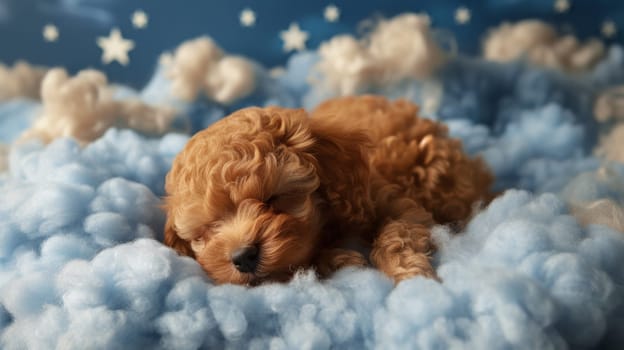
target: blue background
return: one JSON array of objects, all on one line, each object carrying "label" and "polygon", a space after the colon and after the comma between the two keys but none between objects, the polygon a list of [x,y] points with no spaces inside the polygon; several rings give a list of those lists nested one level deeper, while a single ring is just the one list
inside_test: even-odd
[{"label": "blue background", "polygon": [[[312,49],[325,40],[338,33],[357,33],[360,21],[380,16],[389,17],[404,12],[426,12],[431,18],[434,27],[448,29],[455,34],[460,51],[471,54],[478,53],[483,35],[488,29],[505,21],[512,21],[524,18],[539,18],[554,24],[560,31],[574,33],[581,38],[601,36],[601,25],[606,19],[624,24],[624,2],[615,0],[570,0],[571,8],[562,14],[554,10],[554,0],[438,0],[434,1],[418,0],[385,1],[379,0],[361,1],[357,0],[331,1],[250,0],[49,0],[0,0],[0,62],[10,64],[19,59],[50,66],[59,65],[67,68],[72,72],[89,67],[104,70],[112,81],[140,87],[151,77],[159,55],[164,51],[173,49],[183,41],[202,35],[209,35],[228,52],[245,55],[271,67],[284,64],[292,52],[284,52],[279,34],[295,21],[310,35],[305,45]],[[114,62],[104,65],[101,60],[101,50],[96,44],[97,37],[107,36],[114,27],[120,29],[124,37],[133,40],[136,46],[130,53],[130,62],[126,67]],[[149,23],[145,29],[133,28],[131,14],[140,9],[149,15]],[[243,27],[239,22],[240,11],[248,7],[256,13],[256,24],[251,27]],[[42,28],[48,24],[54,24],[61,34],[57,42],[46,42],[42,36]],[[454,13],[459,6],[466,6],[471,12],[471,21],[463,26],[455,22]],[[323,10],[332,3],[340,9],[339,21],[331,23],[324,19]],[[602,38],[608,43],[622,40],[622,33],[610,38]]]}]

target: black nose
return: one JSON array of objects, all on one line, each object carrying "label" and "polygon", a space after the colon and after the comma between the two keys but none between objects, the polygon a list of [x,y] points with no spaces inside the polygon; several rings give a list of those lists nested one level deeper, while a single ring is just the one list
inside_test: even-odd
[{"label": "black nose", "polygon": [[258,263],[258,251],[257,247],[253,246],[245,246],[234,251],[231,256],[232,261],[237,270],[244,273],[250,273],[255,271]]}]

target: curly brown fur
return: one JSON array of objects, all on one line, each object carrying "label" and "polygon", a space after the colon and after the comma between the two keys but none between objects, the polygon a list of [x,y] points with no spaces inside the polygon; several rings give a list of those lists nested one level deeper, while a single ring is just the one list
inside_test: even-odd
[{"label": "curly brown fur", "polygon": [[[184,255],[194,257],[216,283],[256,284],[265,281],[286,281],[299,269],[313,267],[324,277],[345,265],[365,266],[369,262],[362,253],[349,247],[350,242],[358,242],[370,251],[370,262],[396,281],[418,275],[436,277],[429,260],[435,248],[431,242],[430,228],[434,223],[462,225],[469,216],[475,203],[488,199],[492,176],[481,160],[470,158],[463,153],[460,141],[450,138],[445,125],[417,117],[417,105],[402,100],[391,102],[381,97],[365,96],[340,98],[325,102],[314,111],[311,118],[304,110],[273,107],[244,109],[236,112],[194,136],[175,160],[167,179],[165,207],[168,217],[165,229],[165,243]],[[242,267],[234,257],[243,247],[246,252],[253,247],[253,268]]]}]

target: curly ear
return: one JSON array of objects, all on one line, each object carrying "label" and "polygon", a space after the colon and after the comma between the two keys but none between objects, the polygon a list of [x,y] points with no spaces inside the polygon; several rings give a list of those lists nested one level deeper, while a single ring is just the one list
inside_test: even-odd
[{"label": "curly ear", "polygon": [[349,129],[334,120],[314,116],[310,120],[310,128],[316,143],[312,146],[311,151],[317,162],[317,170],[321,184],[319,190],[321,194],[327,201],[331,209],[332,214],[337,216],[341,222],[345,222],[351,225],[368,224],[374,217],[374,209],[370,194],[370,172],[367,151],[371,144],[370,140],[364,132]]},{"label": "curly ear", "polygon": [[175,229],[170,216],[168,216],[165,224],[164,235],[164,241],[165,245],[169,246],[179,253],[181,255],[192,257],[194,258],[195,254],[191,248],[190,243],[183,239],[179,237]]}]

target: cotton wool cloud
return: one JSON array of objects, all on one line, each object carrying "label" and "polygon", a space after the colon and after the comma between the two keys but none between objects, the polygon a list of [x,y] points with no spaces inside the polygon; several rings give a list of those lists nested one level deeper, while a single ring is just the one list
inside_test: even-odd
[{"label": "cotton wool cloud", "polygon": [[56,138],[71,137],[83,143],[88,143],[98,138],[109,128],[113,126],[124,126],[150,133],[162,133],[168,130],[175,115],[174,110],[163,107],[152,107],[137,99],[121,101],[113,99],[114,90],[109,85],[106,77],[103,73],[93,70],[80,71],[75,77],[70,77],[64,69],[56,68],[49,71],[44,78],[41,84],[42,112],[30,128],[23,133],[22,139],[36,138],[48,143]]},{"label": "cotton wool cloud", "polygon": [[599,123],[609,125],[614,125],[601,135],[600,142],[595,150],[596,155],[610,161],[624,163],[624,86],[620,85],[606,89],[599,94],[594,105],[594,117]]},{"label": "cotton wool cloud", "polygon": [[594,116],[599,122],[618,121],[624,121],[624,86],[615,86],[600,92],[594,104]]},{"label": "cotton wool cloud", "polygon": [[130,130],[113,129],[108,130],[101,138],[83,147],[76,140],[66,139],[56,140],[48,145],[37,142],[29,142],[12,147],[9,157],[9,174],[11,179],[26,183],[53,182],[74,183],[95,186],[107,179],[119,177],[145,185],[156,195],[161,196],[164,191],[164,178],[170,167],[172,160],[188,140],[188,135],[171,133],[159,138],[151,138],[140,135]]},{"label": "cotton wool cloud", "polygon": [[0,84],[0,101],[7,101],[16,98],[23,98],[38,99],[40,95],[40,85],[43,78],[46,73],[47,69],[43,67],[32,65],[22,61],[17,61],[14,65],[10,67],[0,63],[0,80],[3,84]]},{"label": "cotton wool cloud", "polygon": [[434,39],[431,31],[429,18],[425,15],[413,14],[403,14],[390,19],[380,20],[369,34],[363,38],[359,39],[349,35],[339,35],[321,44],[318,50],[319,58],[316,69],[322,76],[317,83],[333,91],[338,95],[349,95],[363,92],[373,87],[393,84],[405,79],[424,78],[431,76],[433,72],[444,60],[444,53]]},{"label": "cotton wool cloud", "polygon": [[171,129],[193,134],[207,127],[221,118],[241,108],[252,106],[278,105],[293,108],[301,106],[298,96],[289,86],[270,74],[269,70],[252,60],[241,56],[228,55],[209,37],[200,37],[182,42],[173,53],[163,53],[151,79],[140,91],[127,91],[128,95],[137,98],[151,106],[159,106],[172,109],[176,113]]},{"label": "cotton wool cloud", "polygon": [[512,23],[504,23],[490,31],[484,40],[483,53],[485,58],[494,61],[503,62],[521,59],[525,59],[534,64],[552,68],[570,71],[586,71],[596,64],[605,54],[605,45],[597,39],[591,39],[581,43],[574,35],[560,35],[553,26],[543,21],[532,19],[528,19]]},{"label": "cotton wool cloud", "polygon": [[620,162],[624,162],[624,124],[621,124],[612,129],[607,135],[603,136],[599,145],[596,149],[596,154],[599,156],[611,161]]},{"label": "cotton wool cloud", "polygon": [[596,92],[598,97],[602,93],[623,84],[624,76],[624,72],[622,68],[624,65],[624,48],[618,44],[610,46],[604,59],[598,62],[592,70],[584,75],[583,78],[590,82],[593,87],[600,90]]},{"label": "cotton wool cloud", "polygon": [[[99,198],[118,186],[144,191],[145,187],[126,180],[108,180],[94,193],[69,186],[63,190],[91,203],[85,211],[83,228],[70,235],[41,237],[41,257],[27,253],[19,258],[22,271],[11,271],[12,287],[0,290],[3,308],[14,317],[2,333],[1,341],[5,348],[51,346],[70,348],[84,348],[86,339],[96,348],[135,348],[266,347],[355,348],[420,346],[424,348],[461,346],[482,347],[536,348],[575,346],[583,347],[595,344],[615,326],[620,301],[617,287],[624,279],[619,267],[624,258],[622,233],[600,226],[581,227],[567,211],[564,203],[552,195],[535,196],[521,191],[508,192],[475,218],[461,236],[450,237],[443,227],[436,234],[440,249],[436,257],[442,283],[420,278],[406,281],[394,288],[389,280],[377,271],[366,269],[346,269],[321,284],[312,273],[300,273],[290,284],[272,284],[250,289],[234,285],[213,286],[193,260],[179,255],[152,238],[148,229],[144,238],[115,244],[102,240],[112,233],[133,231],[121,227],[150,220],[150,215],[127,215],[126,210],[137,206],[116,207]],[[68,229],[81,221],[79,215],[58,220],[57,224]],[[34,228],[22,227],[25,232],[36,232]]]},{"label": "cotton wool cloud", "polygon": [[591,151],[598,138],[596,123],[592,115],[594,89],[580,79],[565,77],[558,73],[519,63],[510,63],[503,65],[493,65],[481,60],[458,58],[441,68],[439,79],[443,90],[439,109],[432,117],[448,124],[452,136],[460,138],[467,152],[484,158],[496,176],[496,188],[503,189],[512,187],[535,191],[559,191],[579,172],[596,169],[601,161],[591,156]]},{"label": "cotton wool cloud", "polygon": [[200,37],[181,44],[172,55],[165,56],[163,63],[167,66],[166,76],[171,80],[171,92],[175,97],[187,101],[194,101],[201,93],[211,100],[221,103],[229,104],[251,93],[255,86],[255,73],[252,63],[244,57],[225,54],[210,37]]},{"label": "cotton wool cloud", "polygon": [[607,226],[617,231],[624,232],[624,208],[614,201],[610,199],[600,199],[595,201],[573,207],[573,212],[580,222],[586,225],[595,224]]}]

